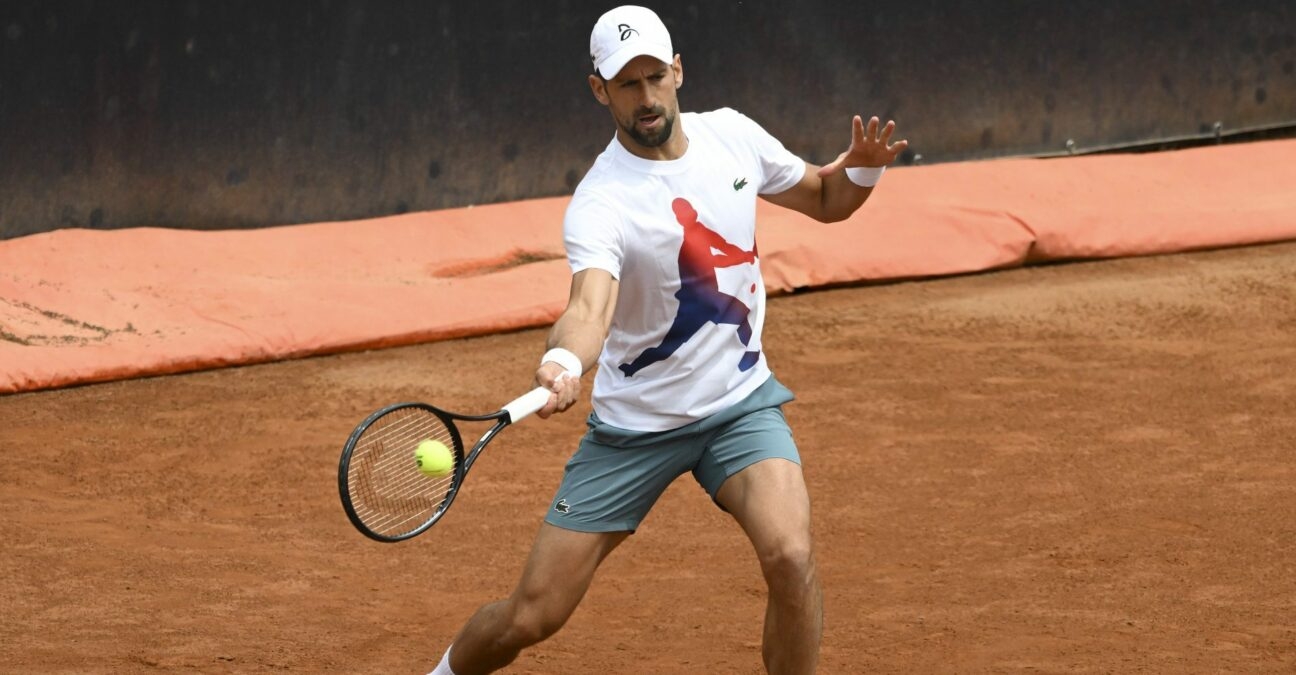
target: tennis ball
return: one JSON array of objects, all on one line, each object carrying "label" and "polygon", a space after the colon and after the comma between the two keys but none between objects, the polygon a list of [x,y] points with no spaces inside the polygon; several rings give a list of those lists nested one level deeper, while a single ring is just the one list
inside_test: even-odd
[{"label": "tennis ball", "polygon": [[451,473],[454,469],[455,459],[453,452],[443,443],[437,440],[427,439],[419,443],[415,450],[415,458],[422,473],[432,477],[442,477]]}]

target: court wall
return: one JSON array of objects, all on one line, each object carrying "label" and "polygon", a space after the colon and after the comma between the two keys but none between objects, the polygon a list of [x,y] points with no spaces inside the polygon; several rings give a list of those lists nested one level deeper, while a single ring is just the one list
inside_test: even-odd
[{"label": "court wall", "polygon": [[[143,226],[221,229],[352,219],[569,194],[611,134],[610,121],[588,92],[588,33],[595,18],[613,3],[572,0],[558,3],[307,0],[284,2],[50,0],[0,3],[0,239],[69,227],[104,229]],[[881,7],[864,3],[809,0],[802,2],[657,2],[686,67],[682,107],[695,111],[730,105],[752,116],[810,162],[824,163],[841,151],[853,113],[895,118],[913,146],[901,163],[933,163],[1028,154],[1050,154],[1268,128],[1296,123],[1296,5],[1274,0],[1152,0],[1145,2],[919,1]]]}]

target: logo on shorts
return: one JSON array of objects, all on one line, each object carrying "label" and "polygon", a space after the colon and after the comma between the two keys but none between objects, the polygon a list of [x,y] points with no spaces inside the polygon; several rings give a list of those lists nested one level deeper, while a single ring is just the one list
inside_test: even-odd
[{"label": "logo on shorts", "polygon": [[570,506],[565,499],[560,499],[557,503],[554,508],[555,511],[562,514],[566,514],[570,513]]}]

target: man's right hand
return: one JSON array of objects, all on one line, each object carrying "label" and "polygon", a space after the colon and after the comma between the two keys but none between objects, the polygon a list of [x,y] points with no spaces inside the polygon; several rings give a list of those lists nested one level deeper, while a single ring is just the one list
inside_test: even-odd
[{"label": "man's right hand", "polygon": [[564,412],[572,406],[579,399],[581,392],[581,378],[573,377],[561,366],[552,362],[546,362],[537,369],[535,378],[536,384],[549,389],[552,393],[548,402],[536,413],[539,418],[547,418],[553,414]]}]

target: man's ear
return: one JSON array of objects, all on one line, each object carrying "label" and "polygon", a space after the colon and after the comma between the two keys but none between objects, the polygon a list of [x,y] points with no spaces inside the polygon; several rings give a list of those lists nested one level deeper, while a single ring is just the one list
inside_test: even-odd
[{"label": "man's ear", "polygon": [[676,54],[674,58],[671,66],[674,71],[675,77],[675,88],[678,89],[682,86],[684,76],[681,58],[679,54]]},{"label": "man's ear", "polygon": [[589,85],[594,96],[602,105],[607,106],[611,104],[606,89],[606,81],[596,74],[591,74],[588,78]]}]

